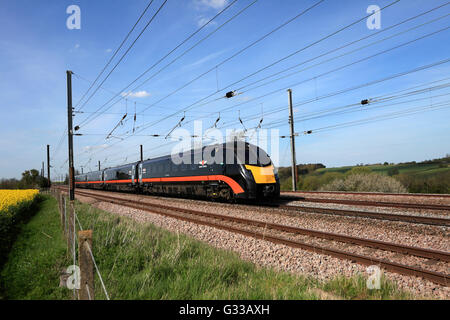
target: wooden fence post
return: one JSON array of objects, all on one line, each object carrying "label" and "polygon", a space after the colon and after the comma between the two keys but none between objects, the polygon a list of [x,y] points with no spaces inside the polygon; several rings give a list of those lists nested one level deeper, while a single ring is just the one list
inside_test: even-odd
[{"label": "wooden fence post", "polygon": [[78,232],[78,239],[79,259],[80,275],[80,279],[79,300],[94,300],[94,265],[91,253],[92,253],[92,230],[84,230]]},{"label": "wooden fence post", "polygon": [[60,212],[61,222],[63,233],[65,236],[65,207],[63,205],[62,197],[61,193],[58,193],[58,203]]},{"label": "wooden fence post", "polygon": [[74,203],[73,201],[69,201],[69,207],[68,214],[66,217],[68,223],[67,224],[68,228],[67,229],[67,235],[68,249],[69,255],[73,255],[73,250],[75,250],[74,241],[75,234],[74,231],[75,224],[74,223],[74,216],[75,218],[74,211]]}]

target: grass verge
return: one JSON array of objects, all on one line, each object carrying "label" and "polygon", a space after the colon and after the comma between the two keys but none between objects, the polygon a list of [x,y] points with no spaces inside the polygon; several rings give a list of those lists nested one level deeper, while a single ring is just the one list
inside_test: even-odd
[{"label": "grass verge", "polygon": [[0,274],[0,296],[5,299],[66,299],[70,297],[68,289],[58,287],[60,271],[70,265],[70,260],[67,255],[66,246],[62,233],[57,204],[56,200],[52,197],[42,195],[43,199],[40,203],[39,211],[31,218],[27,224],[23,225],[19,234],[9,254],[8,259]]},{"label": "grass verge", "polygon": [[[322,298],[363,299],[404,299],[410,297],[405,293],[400,291],[383,277],[381,290],[368,290],[364,277],[345,278],[340,277],[325,283],[319,283],[316,279],[278,271],[268,268],[262,268],[241,259],[235,253],[215,248],[187,236],[175,234],[149,224],[141,224],[129,218],[119,216],[79,203],[76,208],[83,228],[94,230],[94,241],[93,246],[96,259],[103,276],[109,294],[112,299],[318,299]],[[99,294],[101,286],[97,278],[95,286]],[[104,298],[102,293],[96,297]]]},{"label": "grass verge", "polygon": [[[312,278],[260,267],[240,259],[236,253],[215,248],[189,237],[169,232],[148,223],[144,224],[97,209],[85,204],[77,203],[76,210],[83,228],[94,230],[93,253],[111,299],[308,299],[408,299],[412,296],[398,290],[394,285],[383,278],[381,290],[368,290],[364,276],[350,278],[338,277],[324,284]],[[13,248],[9,260],[1,274],[5,287],[5,297],[12,299],[71,299],[71,292],[67,289],[58,287],[60,271],[72,263],[66,255],[65,243],[61,231],[56,201],[52,198],[44,201],[40,211],[23,230]],[[95,275],[95,289],[96,299],[105,299],[98,277]]]}]

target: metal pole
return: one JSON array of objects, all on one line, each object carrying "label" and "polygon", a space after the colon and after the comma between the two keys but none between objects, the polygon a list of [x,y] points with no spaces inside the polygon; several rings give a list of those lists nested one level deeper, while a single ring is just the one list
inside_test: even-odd
[{"label": "metal pole", "polygon": [[45,176],[44,165],[44,160],[42,163],[41,176],[44,177]]},{"label": "metal pole", "polygon": [[289,102],[289,117],[291,145],[292,167],[291,173],[292,175],[292,190],[295,191],[297,190],[297,171],[296,162],[295,143],[294,126],[293,111],[292,94],[292,90],[288,88]]},{"label": "metal pole", "polygon": [[74,172],[73,149],[73,137],[72,118],[73,114],[72,101],[72,71],[66,70],[67,78],[67,94],[68,110],[67,108],[68,116],[68,131],[69,165],[69,193],[71,201],[75,200],[75,189]]},{"label": "metal pole", "polygon": [[143,160],[143,145],[140,145],[140,157],[142,163]]},{"label": "metal pole", "polygon": [[98,161],[98,169],[100,172],[101,168],[100,161]]},{"label": "metal pole", "polygon": [[51,187],[50,172],[50,145],[47,145],[47,173],[48,183],[49,185],[47,186]]}]

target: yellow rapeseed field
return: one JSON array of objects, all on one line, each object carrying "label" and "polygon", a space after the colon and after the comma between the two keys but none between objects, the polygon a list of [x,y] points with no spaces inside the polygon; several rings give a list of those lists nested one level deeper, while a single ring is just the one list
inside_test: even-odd
[{"label": "yellow rapeseed field", "polygon": [[13,205],[19,204],[20,202],[33,200],[35,196],[39,193],[39,191],[35,189],[28,189],[24,190],[0,190],[0,211],[1,211]]}]

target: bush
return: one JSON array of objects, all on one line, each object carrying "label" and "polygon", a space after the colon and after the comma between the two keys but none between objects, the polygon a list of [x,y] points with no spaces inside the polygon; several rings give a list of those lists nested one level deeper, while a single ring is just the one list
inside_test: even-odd
[{"label": "bush", "polygon": [[368,174],[372,173],[372,170],[370,168],[362,166],[357,166],[359,167],[354,167],[350,170],[345,173],[346,178],[347,177],[351,175],[360,174]]},{"label": "bush", "polygon": [[307,190],[311,191],[318,190],[320,187],[333,181],[336,179],[342,178],[345,176],[341,173],[337,172],[327,172],[322,175],[310,175],[303,178],[300,177],[299,184],[299,189],[303,190]]},{"label": "bush", "polygon": [[347,191],[370,192],[378,192],[401,193],[406,193],[407,189],[397,180],[393,178],[386,176],[379,175],[375,173],[365,174],[360,173],[356,174],[352,174],[347,176],[343,179],[337,179],[320,188],[320,190],[325,191]]},{"label": "bush", "polygon": [[390,168],[387,172],[388,176],[392,176],[400,174],[399,173],[399,172],[398,168]]},{"label": "bush", "polygon": [[450,171],[448,171],[438,175],[428,176],[430,177],[425,177],[414,175],[404,174],[400,174],[395,178],[399,181],[412,193],[425,193],[450,194]]}]

